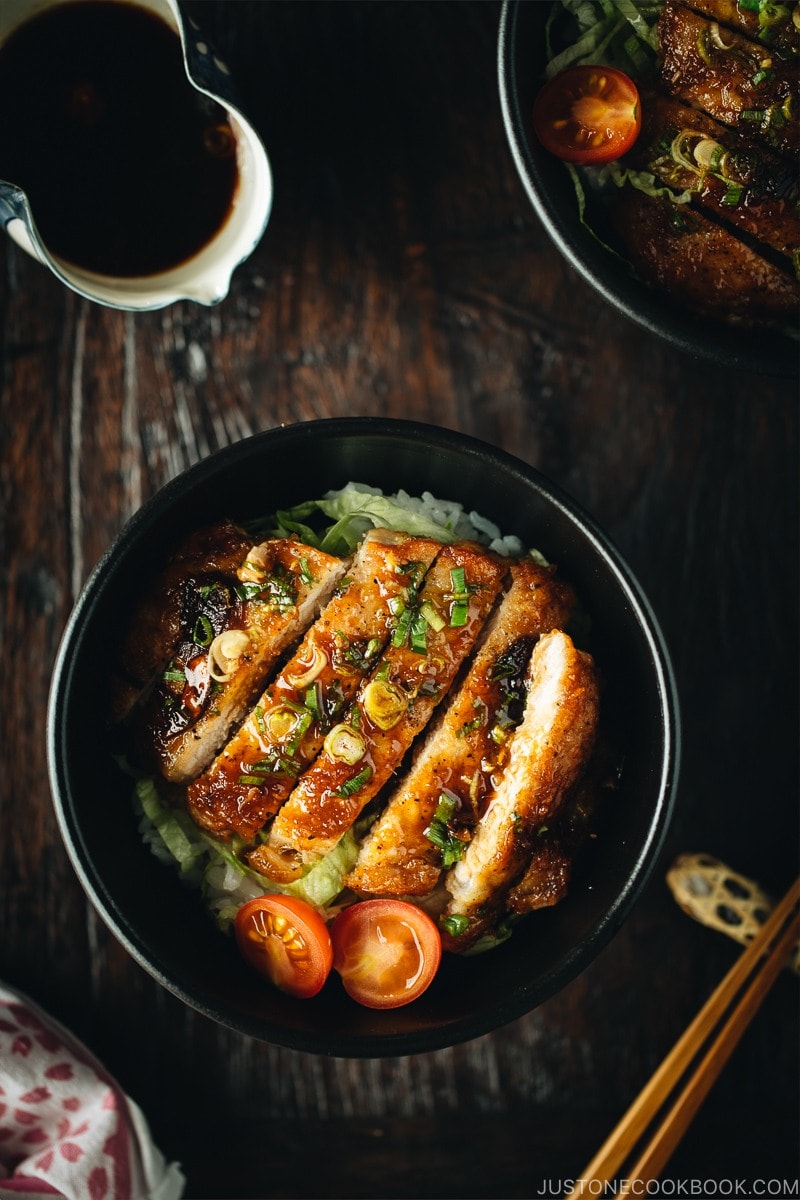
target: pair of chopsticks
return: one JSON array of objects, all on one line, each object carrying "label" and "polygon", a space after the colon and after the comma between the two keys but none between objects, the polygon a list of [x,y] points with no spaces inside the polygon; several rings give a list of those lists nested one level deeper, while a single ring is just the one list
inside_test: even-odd
[{"label": "pair of chopsticks", "polygon": [[705,1046],[711,1043],[632,1165],[626,1168],[614,1196],[622,1196],[641,1195],[641,1184],[658,1178],[770,988],[794,950],[800,933],[800,878],[792,886],[685,1031],[600,1150],[577,1179],[566,1200],[602,1194],[601,1185],[618,1178],[622,1167],[631,1157]]}]

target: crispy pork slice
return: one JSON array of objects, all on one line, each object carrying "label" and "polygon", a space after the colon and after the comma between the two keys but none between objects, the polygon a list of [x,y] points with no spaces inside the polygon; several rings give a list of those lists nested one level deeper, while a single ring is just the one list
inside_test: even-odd
[{"label": "crispy pork slice", "polygon": [[323,749],[311,768],[304,774],[272,824],[267,841],[248,860],[276,882],[287,882],[302,875],[337,844],[366,806],[399,767],[412,742],[428,722],[475,643],[499,593],[508,565],[477,545],[463,543],[446,547],[435,561],[424,582],[417,605],[398,614],[398,622],[387,647],[369,679],[363,682],[345,720],[329,732]]},{"label": "crispy pork slice", "polygon": [[235,833],[249,840],[289,797],[299,775],[318,754],[328,730],[337,722],[387,640],[397,607],[408,604],[442,545],[430,539],[409,536],[382,529],[369,532],[336,591],[295,652],[257,702],[244,722],[207,770],[187,788],[186,806],[198,825],[217,836],[227,838]]},{"label": "crispy pork slice", "polygon": [[111,666],[110,715],[113,724],[124,721],[166,667],[180,638],[188,595],[206,581],[234,577],[252,544],[252,538],[230,520],[224,520],[194,531],[180,544],[153,584],[137,602],[122,639],[119,657]]},{"label": "crispy pork slice", "polygon": [[510,888],[525,867],[540,830],[557,818],[567,792],[576,784],[591,755],[596,738],[599,696],[594,662],[589,655],[576,649],[567,633],[553,630],[538,640],[529,664],[527,701],[523,718],[510,743],[508,763],[463,857],[445,874],[445,887],[451,895],[444,912],[445,926],[445,944],[455,952],[466,950],[494,923]]},{"label": "crispy pork slice", "polygon": [[[776,54],[785,59],[796,59],[800,46],[800,30],[793,20],[793,3],[754,3],[744,4],[739,0],[688,0],[690,7],[714,21],[738,30],[751,39],[760,42],[767,54]],[[725,31],[720,29],[720,36],[725,40]]]},{"label": "crispy pork slice", "polygon": [[473,826],[482,816],[487,795],[502,770],[510,733],[522,714],[523,680],[536,637],[566,624],[574,607],[573,589],[555,577],[554,571],[527,559],[511,565],[511,583],[492,617],[462,684],[414,758],[412,766],[369,831],[346,885],[363,895],[426,895],[433,891],[451,854],[463,844],[459,841],[448,844],[455,834],[440,819],[438,838],[432,825],[441,803],[457,825]]},{"label": "crispy pork slice", "polygon": [[796,69],[774,55],[761,43],[732,30],[720,30],[718,24],[695,12],[677,0],[665,0],[658,25],[658,31],[662,63],[662,83],[669,92],[702,109],[724,124],[738,130],[752,141],[760,141],[794,161],[800,144],[798,117],[798,79]]},{"label": "crispy pork slice", "polygon": [[598,737],[598,746],[587,771],[567,794],[557,820],[540,831],[524,872],[509,889],[505,904],[507,912],[520,915],[559,903],[567,894],[575,860],[592,834],[597,812],[606,796],[616,785],[617,765],[610,756],[610,747],[604,746],[599,754],[600,742]]},{"label": "crispy pork slice", "polygon": [[734,323],[768,326],[796,325],[799,293],[797,280],[758,254],[742,241],[689,206],[675,206],[670,201],[648,196],[626,186],[620,193],[614,208],[614,219],[628,257],[640,276],[647,281],[663,288],[695,310]]},{"label": "crispy pork slice", "polygon": [[241,558],[235,574],[199,577],[184,588],[179,640],[159,682],[136,717],[135,739],[145,761],[149,758],[168,782],[185,784],[205,768],[258,694],[279,658],[300,635],[337,584],[346,567],[343,561],[293,539],[277,538],[249,547]]},{"label": "crispy pork slice", "polygon": [[648,170],[677,192],[692,191],[692,203],[706,210],[716,220],[743,233],[754,243],[762,243],[786,260],[786,270],[791,271],[800,243],[799,184],[797,171],[765,147],[756,150],[734,131],[674,98],[654,95],[643,104],[642,131],[630,159],[638,167]]}]

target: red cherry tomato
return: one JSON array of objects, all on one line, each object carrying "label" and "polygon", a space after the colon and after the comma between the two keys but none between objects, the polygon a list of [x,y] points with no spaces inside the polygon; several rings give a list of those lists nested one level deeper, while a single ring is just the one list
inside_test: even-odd
[{"label": "red cherry tomato", "polygon": [[626,74],[613,68],[587,65],[568,68],[555,76],[541,89],[534,104],[533,123],[536,135],[547,150],[564,160],[578,164],[600,164],[614,160],[628,151],[637,139],[641,125],[641,107],[637,86]]},{"label": "red cherry tomato", "polygon": [[333,955],[331,939],[325,922],[313,908],[302,900],[281,895],[267,895],[249,900],[238,910],[234,925],[235,938],[240,951],[247,962],[282,991],[301,999],[312,997],[321,990],[331,970]]},{"label": "red cherry tomato", "polygon": [[334,920],[331,930],[334,952],[333,967],[341,976],[345,990],[357,1002],[369,1008],[386,1009],[405,1005],[419,997],[430,984],[439,966],[442,950],[440,933],[434,921],[419,908],[408,902],[391,899],[376,899],[357,903],[346,909]]}]

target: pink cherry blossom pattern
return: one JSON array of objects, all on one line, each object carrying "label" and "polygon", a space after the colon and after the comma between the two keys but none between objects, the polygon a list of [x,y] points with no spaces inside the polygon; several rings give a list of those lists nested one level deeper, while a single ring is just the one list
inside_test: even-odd
[{"label": "pink cherry blossom pattern", "polygon": [[44,1153],[34,1164],[37,1170],[46,1173],[51,1169],[54,1157],[54,1151],[50,1149]]},{"label": "pink cherry blossom pattern", "polygon": [[108,1175],[104,1167],[95,1167],[89,1175],[88,1182],[90,1200],[104,1200],[108,1194],[109,1184]]},{"label": "pink cherry blossom pattern", "polygon": [[11,1050],[12,1054],[17,1054],[22,1057],[26,1057],[30,1054],[32,1047],[32,1041],[30,1037],[24,1034],[16,1037],[12,1043]]},{"label": "pink cherry blossom pattern", "polygon": [[17,1108],[14,1111],[13,1117],[16,1123],[20,1125],[28,1126],[36,1123],[39,1119],[37,1114],[28,1111],[24,1109]]},{"label": "pink cherry blossom pattern", "polygon": [[83,1156],[84,1150],[78,1144],[71,1142],[62,1142],[59,1147],[59,1151],[63,1158],[69,1162],[75,1163]]},{"label": "pink cherry blossom pattern", "polygon": [[37,1125],[26,1132],[21,1139],[22,1143],[26,1145],[35,1145],[49,1141],[49,1137],[45,1129]]},{"label": "pink cherry blossom pattern", "polygon": [[50,1099],[52,1094],[46,1086],[42,1085],[30,1090],[20,1097],[20,1102],[27,1104],[35,1104],[40,1103],[45,1100]]},{"label": "pink cherry blossom pattern", "polygon": [[52,1080],[64,1081],[73,1078],[74,1073],[72,1065],[68,1062],[55,1064],[47,1069],[44,1073],[47,1079]]},{"label": "pink cherry blossom pattern", "polygon": [[42,1048],[51,1053],[55,1053],[63,1048],[63,1043],[51,1030],[43,1029],[35,1034],[35,1039]]},{"label": "pink cherry blossom pattern", "polygon": [[75,1112],[79,1110],[81,1106],[81,1099],[77,1096],[71,1096],[62,1100],[62,1106],[66,1111]]}]

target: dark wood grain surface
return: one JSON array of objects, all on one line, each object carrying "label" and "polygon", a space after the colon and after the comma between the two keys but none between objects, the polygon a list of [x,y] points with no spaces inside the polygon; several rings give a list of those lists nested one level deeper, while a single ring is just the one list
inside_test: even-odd
[{"label": "dark wood grain surface", "polygon": [[[266,236],[217,309],[183,303],[153,314],[127,315],[91,304],[68,291],[5,238],[0,245],[0,641],[4,681],[0,715],[0,978],[28,993],[85,1039],[143,1109],[163,1153],[183,1163],[191,1197],[533,1197],[577,1175],[738,953],[736,944],[683,916],[666,888],[664,874],[678,852],[705,850],[780,894],[797,871],[798,381],[760,378],[687,358],[615,314],[561,259],[526,202],[504,140],[496,87],[495,44],[499,9],[492,3],[193,3],[192,11],[226,58],[273,161],[277,200]],[[506,1028],[456,1048],[409,1058],[366,1061],[319,1058],[248,1041],[187,1010],[137,966],[93,912],[66,857],[51,806],[45,759],[45,718],[49,679],[61,632],[86,575],[136,508],[177,472],[220,446],[278,424],[329,416],[382,414],[421,419],[479,436],[522,457],[572,493],[616,541],[650,596],[673,654],[684,717],[684,760],[676,814],[665,852],[632,917],[594,963],[558,996]],[[797,978],[783,974],[667,1169],[673,1181],[797,1180]]]}]

